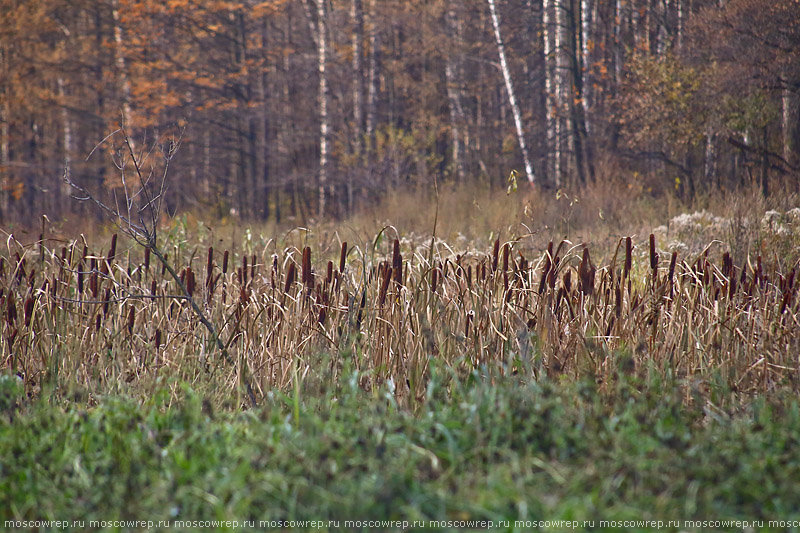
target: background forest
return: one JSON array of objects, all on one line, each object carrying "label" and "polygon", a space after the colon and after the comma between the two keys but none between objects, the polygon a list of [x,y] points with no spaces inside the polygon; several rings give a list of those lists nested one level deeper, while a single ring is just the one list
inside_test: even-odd
[{"label": "background forest", "polygon": [[62,176],[67,165],[74,180],[96,190],[120,185],[113,159],[115,138],[95,147],[122,123],[139,147],[154,145],[172,154],[168,207],[261,221],[314,216],[345,216],[396,188],[432,188],[435,182],[504,188],[510,170],[542,187],[572,189],[591,183],[616,183],[657,196],[674,193],[687,203],[706,192],[756,184],[767,195],[778,187],[796,184],[800,147],[800,3],[793,0],[274,0],[270,1],[114,0],[0,0],[0,222],[17,221],[34,210],[56,216],[86,208],[71,200]]}]

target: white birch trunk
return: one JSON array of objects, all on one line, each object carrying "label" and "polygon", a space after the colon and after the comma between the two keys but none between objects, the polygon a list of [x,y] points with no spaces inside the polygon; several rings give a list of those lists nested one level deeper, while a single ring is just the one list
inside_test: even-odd
[{"label": "white birch trunk", "polygon": [[326,9],[326,0],[316,0],[317,6],[317,25],[318,35],[317,42],[318,52],[319,98],[320,142],[319,179],[318,181],[319,191],[318,216],[322,219],[325,215],[326,207],[326,190],[328,178],[328,91],[326,67],[327,55],[326,20],[327,16]]},{"label": "white birch trunk", "polygon": [[501,67],[503,74],[510,105],[515,123],[518,140],[524,163],[527,176],[530,183],[534,183],[536,178],[529,154],[526,145],[522,120],[521,112],[515,96],[511,74],[506,58],[504,43],[502,39],[499,16],[495,4],[495,0],[487,0],[490,10]]},{"label": "white birch trunk", "polygon": [[553,50],[553,37],[552,18],[553,0],[543,0],[542,12],[543,28],[543,45],[545,68],[546,135],[546,161],[547,173],[554,183],[558,184],[558,177],[555,164],[556,129],[555,97],[554,99],[555,74]]},{"label": "white birch trunk", "polygon": [[[131,89],[125,59],[123,54],[124,44],[124,39],[122,26],[120,21],[118,1],[114,0],[112,4],[112,16],[114,23],[114,37],[115,45],[114,49],[115,65],[117,69],[118,80],[122,93],[122,119],[124,127],[130,127],[131,113]],[[130,139],[131,144],[134,139]]]},{"label": "white birch trunk", "polygon": [[592,65],[591,48],[590,43],[592,19],[592,9],[590,0],[581,0],[581,50],[582,62],[581,66],[582,86],[582,101],[584,116],[584,120],[587,137],[591,135],[591,124],[590,120],[592,80],[590,74]]},{"label": "white birch trunk", "polygon": [[[363,55],[364,21],[363,4],[362,0],[352,0],[351,15],[353,26],[352,44],[353,52],[352,68],[353,72],[353,119],[354,123],[353,142],[353,148],[359,162],[363,156],[364,118],[364,82],[362,57]],[[354,206],[354,188],[352,172],[347,172],[347,211],[351,213]]]}]

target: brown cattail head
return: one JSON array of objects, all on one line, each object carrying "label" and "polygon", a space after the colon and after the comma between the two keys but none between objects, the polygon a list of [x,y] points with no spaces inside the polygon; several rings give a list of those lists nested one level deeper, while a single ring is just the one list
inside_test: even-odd
[{"label": "brown cattail head", "polygon": [[623,279],[627,279],[632,267],[632,242],[631,237],[626,237],[625,242],[625,259],[623,273]]},{"label": "brown cattail head", "polygon": [[229,251],[225,249],[223,256],[223,264],[222,268],[223,274],[227,274],[228,269],[229,255]]},{"label": "brown cattail head", "polygon": [[508,271],[509,261],[509,244],[505,243],[503,246],[502,264],[503,272],[507,272]]},{"label": "brown cattail head", "polygon": [[97,298],[99,287],[98,279],[97,262],[96,258],[92,258],[91,263],[91,273],[89,283],[90,281],[90,289],[93,298]]},{"label": "brown cattail head", "polygon": [[103,315],[104,319],[107,316],[109,308],[111,296],[110,291],[111,290],[107,288],[105,291],[103,298]]},{"label": "brown cattail head", "polygon": [[379,303],[382,307],[384,305],[389,284],[392,277],[392,268],[387,266],[384,272],[379,294]]},{"label": "brown cattail head", "polygon": [[303,249],[302,264],[302,276],[301,280],[308,290],[314,289],[314,279],[312,271],[311,249],[308,246]]},{"label": "brown cattail head", "polygon": [[668,280],[671,285],[673,283],[674,275],[677,259],[677,251],[673,251],[670,262],[668,273]]},{"label": "brown cattail head", "polygon": [[156,331],[154,337],[154,344],[157,350],[162,344],[162,333],[160,329],[156,329]]},{"label": "brown cattail head", "polygon": [[24,323],[26,328],[30,327],[30,323],[33,315],[34,305],[34,299],[32,295],[27,297],[24,306]]},{"label": "brown cattail head", "polygon": [[152,296],[156,296],[157,286],[156,280],[152,280],[151,283],[150,292]]},{"label": "brown cattail head", "polygon": [[400,244],[399,239],[395,238],[393,245],[392,266],[395,269],[402,261],[400,253]]},{"label": "brown cattail head", "polygon": [[144,253],[144,268],[149,270],[150,262],[151,251],[150,247],[146,247]]},{"label": "brown cattail head", "polygon": [[296,276],[296,267],[294,262],[292,261],[289,265],[286,277],[286,280],[284,290],[285,293],[288,293],[294,283]]},{"label": "brown cattail head", "polygon": [[254,281],[255,280],[256,266],[256,256],[254,253],[251,258],[250,269],[250,279]]},{"label": "brown cattail head", "polygon": [[193,297],[194,292],[196,287],[196,282],[195,275],[191,267],[187,267],[186,272],[186,287],[190,298]]},{"label": "brown cattail head", "polygon": [[592,264],[588,248],[584,248],[581,262],[579,268],[579,289],[583,294],[590,295],[594,294],[594,288],[596,267]]},{"label": "brown cattail head", "polygon": [[17,317],[17,312],[15,300],[13,291],[12,293],[10,290],[6,299],[6,321],[9,326],[13,326],[15,324]]},{"label": "brown cattail head", "polygon": [[438,281],[438,276],[439,270],[438,266],[437,266],[432,269],[431,278],[431,288],[432,292],[436,292],[437,291]]},{"label": "brown cattail head", "polygon": [[655,238],[654,234],[651,233],[649,238],[650,248],[650,266],[651,270],[656,271],[658,267],[658,255],[656,251],[656,247]]},{"label": "brown cattail head", "polygon": [[112,236],[110,248],[109,252],[107,256],[107,261],[110,265],[113,262],[116,256],[117,240],[118,235],[115,232]]},{"label": "brown cattail head", "polygon": [[342,244],[340,255],[339,268],[339,272],[342,273],[344,272],[347,254],[347,248],[348,244],[345,240]]},{"label": "brown cattail head", "polygon": [[332,284],[333,276],[333,263],[332,261],[328,261],[327,265],[326,278],[326,283],[330,284],[331,282]]},{"label": "brown cattail head", "polygon": [[551,256],[552,242],[551,240],[547,255],[545,257],[545,261],[542,273],[540,280],[538,291],[539,295],[543,293],[546,287],[546,283],[552,266]]},{"label": "brown cattail head", "polygon": [[492,259],[492,272],[496,271],[498,267],[499,253],[499,249],[500,243],[499,239],[496,239],[493,246]]},{"label": "brown cattail head", "polygon": [[248,259],[246,255],[242,255],[242,266],[241,268],[242,278],[239,282],[245,285],[248,283]]},{"label": "brown cattail head", "polygon": [[397,264],[392,267],[393,278],[395,282],[398,286],[403,286],[403,266],[402,255],[398,255]]},{"label": "brown cattail head", "polygon": [[207,253],[206,276],[206,286],[209,291],[213,285],[213,254],[214,252],[213,247],[209,247]]},{"label": "brown cattail head", "polygon": [[132,334],[133,329],[135,322],[135,307],[131,306],[129,311],[127,323],[127,329],[129,334]]}]

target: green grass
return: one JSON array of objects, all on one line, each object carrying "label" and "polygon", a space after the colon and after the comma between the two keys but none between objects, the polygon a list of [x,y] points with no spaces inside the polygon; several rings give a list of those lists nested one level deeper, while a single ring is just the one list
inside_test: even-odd
[{"label": "green grass", "polygon": [[185,385],[179,402],[172,403],[169,392],[156,394],[143,404],[120,396],[102,398],[97,406],[86,410],[69,403],[24,400],[13,378],[0,380],[0,518],[20,520],[94,520],[254,520],[338,520],[342,530],[346,520],[508,520],[513,530],[515,520],[593,520],[597,530],[601,520],[651,519],[660,520],[721,519],[765,520],[800,519],[800,407],[796,398],[776,392],[750,400],[722,390],[702,397],[689,383],[620,375],[613,385],[598,389],[591,380],[522,383],[514,379],[474,375],[455,381],[434,364],[426,400],[416,413],[399,408],[385,387],[366,394],[358,385],[358,376],[346,373],[335,388],[298,391],[294,397],[275,395],[256,410],[214,412],[209,403]]}]

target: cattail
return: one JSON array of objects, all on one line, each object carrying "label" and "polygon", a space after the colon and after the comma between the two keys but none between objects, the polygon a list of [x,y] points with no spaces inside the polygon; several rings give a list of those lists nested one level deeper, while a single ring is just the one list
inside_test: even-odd
[{"label": "cattail", "polygon": [[296,274],[296,268],[294,262],[290,262],[287,273],[285,285],[284,289],[284,293],[288,293],[290,290],[295,280]]},{"label": "cattail", "polygon": [[431,288],[432,292],[436,292],[437,290],[438,278],[438,267],[434,267],[431,274],[432,277],[431,282]]},{"label": "cattail", "polygon": [[470,332],[470,327],[472,319],[474,316],[474,311],[470,310],[467,314],[466,316],[465,329],[464,334],[465,338],[469,338]]},{"label": "cattail", "polygon": [[104,319],[106,317],[108,313],[111,295],[110,294],[110,289],[106,288],[103,299],[103,315]]},{"label": "cattail", "polygon": [[340,255],[339,268],[339,272],[342,273],[344,272],[347,254],[347,248],[348,244],[345,240],[342,244]]},{"label": "cattail", "polygon": [[400,253],[400,246],[399,239],[395,238],[393,245],[392,263],[392,267],[396,269],[398,265],[402,260]]},{"label": "cattail", "polygon": [[34,299],[32,295],[26,299],[24,306],[24,323],[26,328],[30,327],[30,323],[33,315],[34,305]]},{"label": "cattail", "polygon": [[615,313],[618,318],[621,314],[622,304],[622,292],[618,281],[615,286]]},{"label": "cattail", "polygon": [[228,268],[229,255],[229,251],[225,249],[223,257],[223,264],[222,268],[223,274],[227,274]]},{"label": "cattail", "polygon": [[17,318],[17,312],[15,300],[13,292],[9,292],[6,301],[6,320],[8,325],[12,327],[15,323]]},{"label": "cattail", "polygon": [[151,250],[149,246],[145,248],[144,255],[144,268],[145,270],[149,269],[150,265],[150,262]]},{"label": "cattail", "polygon": [[388,288],[392,275],[392,268],[388,266],[385,270],[380,289],[379,296],[379,303],[382,307],[384,305]]},{"label": "cattail", "polygon": [[238,267],[236,271],[238,284],[241,286],[243,285],[243,277],[242,268],[240,267]]},{"label": "cattail", "polygon": [[623,273],[623,279],[627,279],[632,267],[632,241],[630,237],[626,237],[625,242],[625,259]]},{"label": "cattail", "polygon": [[326,278],[326,282],[327,284],[331,284],[333,279],[333,263],[332,261],[328,261],[327,265]]},{"label": "cattail", "polygon": [[256,266],[256,256],[254,253],[251,258],[250,269],[250,278],[253,282],[255,280]]},{"label": "cattail", "polygon": [[206,274],[206,288],[208,292],[211,292],[213,285],[214,278],[213,277],[213,247],[209,247],[207,255]]},{"label": "cattail", "polygon": [[84,285],[84,271],[82,270],[83,266],[84,265],[79,265],[77,276],[78,294],[82,294],[83,293]]},{"label": "cattail", "polygon": [[101,315],[99,314],[96,315],[95,324],[95,330],[98,331],[100,330],[101,324]]},{"label": "cattail", "polygon": [[91,262],[91,266],[90,285],[90,290],[94,299],[98,298],[97,297],[99,288],[98,279],[97,262],[96,258],[92,258]]},{"label": "cattail", "polygon": [[677,251],[673,251],[670,262],[668,273],[668,279],[670,284],[672,284],[677,260]]},{"label": "cattail", "polygon": [[650,266],[653,271],[655,276],[658,266],[658,256],[656,251],[655,236],[651,232],[649,241],[650,245]]},{"label": "cattail", "polygon": [[156,295],[157,285],[156,280],[152,280],[151,283],[150,292],[152,296],[155,296]]},{"label": "cattail", "polygon": [[500,244],[499,239],[496,239],[493,246],[492,259],[492,272],[496,271],[498,267],[499,253],[499,246]]},{"label": "cattail", "polygon": [[242,260],[241,275],[240,284],[246,285],[248,282],[248,259],[246,255],[243,255]]},{"label": "cattail", "polygon": [[5,273],[5,261],[4,257],[0,257],[0,277],[4,277]]},{"label": "cattail", "polygon": [[566,293],[569,294],[571,291],[571,271],[568,270],[565,274],[563,278],[562,286],[564,287]]},{"label": "cattail", "polygon": [[[545,258],[545,262],[540,280],[538,291],[540,295],[544,292],[546,285],[547,280],[552,266],[549,250]],[[552,241],[551,246],[552,248]]]},{"label": "cattail", "polygon": [[158,349],[159,349],[162,344],[162,333],[160,329],[156,329],[154,337],[154,344],[157,350]]},{"label": "cattail", "polygon": [[303,249],[302,264],[302,282],[306,287],[309,292],[314,289],[314,278],[312,268],[311,250],[308,246]]},{"label": "cattail", "polygon": [[503,272],[507,272],[508,271],[509,259],[509,245],[510,244],[506,243],[503,246],[503,257],[502,261],[503,268]]},{"label": "cattail", "polygon": [[166,272],[166,264],[168,259],[168,255],[166,252],[163,256],[164,260],[164,262],[162,262],[161,269],[161,276],[164,276]]},{"label": "cattail", "polygon": [[399,286],[403,286],[403,267],[402,256],[399,254],[396,266],[392,268],[394,282]]},{"label": "cattail", "polygon": [[127,323],[127,329],[130,335],[132,333],[135,321],[135,307],[131,306],[129,311]]},{"label": "cattail", "polygon": [[191,267],[186,267],[186,287],[189,297],[193,297],[194,291],[196,286],[195,275]]},{"label": "cattail", "polygon": [[472,287],[472,275],[473,277],[472,265],[468,265],[467,272],[467,285],[470,290]]},{"label": "cattail", "polygon": [[107,261],[110,265],[113,262],[116,256],[117,238],[118,237],[115,232],[112,236],[110,248],[109,252],[107,256]]},{"label": "cattail", "polygon": [[183,268],[180,273],[179,276],[179,277],[181,284],[185,286],[186,282],[186,268]]}]

